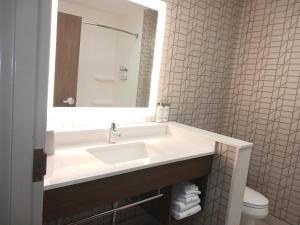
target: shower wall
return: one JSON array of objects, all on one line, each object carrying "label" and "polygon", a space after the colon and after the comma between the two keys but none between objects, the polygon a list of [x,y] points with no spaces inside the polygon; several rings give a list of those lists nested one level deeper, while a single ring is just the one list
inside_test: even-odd
[{"label": "shower wall", "polygon": [[164,53],[161,75],[159,99],[171,103],[171,119],[176,121],[249,141],[254,143],[248,180],[248,185],[265,195],[270,201],[270,214],[292,225],[300,225],[300,126],[299,122],[300,106],[300,2],[296,0],[247,0],[231,1],[219,0],[215,1],[205,0],[198,1],[188,0],[167,0],[168,12]]}]

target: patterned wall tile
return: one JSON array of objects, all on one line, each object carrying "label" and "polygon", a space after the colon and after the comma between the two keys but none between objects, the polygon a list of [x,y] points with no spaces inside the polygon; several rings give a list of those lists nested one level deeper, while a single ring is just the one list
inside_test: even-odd
[{"label": "patterned wall tile", "polygon": [[137,92],[136,107],[148,107],[150,93],[151,81],[152,68],[155,42],[156,33],[157,19],[158,15],[157,11],[150,9],[144,10],[143,25],[141,48],[139,68],[138,83]]},{"label": "patterned wall tile", "polygon": [[300,47],[300,2],[290,1],[253,0],[249,1],[244,0],[242,13],[236,38],[235,55],[230,91],[229,104],[226,110],[234,119],[230,121],[223,120],[223,133],[238,138],[249,141],[254,143],[248,179],[248,185],[263,193],[270,201],[270,214],[293,225],[300,224],[300,198],[299,173],[296,168],[300,166],[299,155],[299,138],[300,88]]},{"label": "patterned wall tile", "polygon": [[216,1],[202,0],[198,1],[186,0],[167,0],[168,14],[160,85],[159,100],[163,99],[171,104],[171,119],[176,121],[249,141],[254,144],[247,184],[265,195],[270,199],[270,214],[283,220],[293,225],[300,224],[300,137],[300,126],[299,122],[300,104],[300,2],[296,0],[266,0]]},{"label": "patterned wall tile", "polygon": [[218,143],[216,149],[216,154],[214,155],[212,171],[208,178],[208,183],[206,199],[207,199],[204,207],[204,211],[199,216],[194,218],[194,224],[213,225],[224,225],[226,217],[227,209],[229,201],[229,197],[234,161],[237,150],[233,147],[224,144]]},{"label": "patterned wall tile", "polygon": [[165,36],[159,93],[159,100],[170,103],[171,120],[175,120],[187,124],[203,128],[207,130],[218,131],[221,127],[220,119],[224,114],[224,106],[228,90],[227,85],[231,74],[234,48],[232,48],[237,28],[236,19],[239,15],[240,6],[237,0],[219,0],[215,1],[207,0],[166,0],[168,10],[167,17],[166,32]]}]

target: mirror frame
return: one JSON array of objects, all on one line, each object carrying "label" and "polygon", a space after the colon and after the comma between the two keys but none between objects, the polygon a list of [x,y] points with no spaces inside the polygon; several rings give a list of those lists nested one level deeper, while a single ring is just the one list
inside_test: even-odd
[{"label": "mirror frame", "polygon": [[48,97],[48,109],[47,130],[66,130],[75,129],[79,127],[99,127],[108,126],[112,121],[121,123],[153,121],[155,114],[158,92],[160,69],[162,55],[166,16],[166,4],[161,0],[127,0],[129,1],[143,6],[158,11],[157,28],[154,51],[153,66],[151,77],[151,86],[148,107],[53,107],[54,86],[55,68],[56,40],[57,15],[58,9],[58,0],[52,0],[51,27],[50,45],[49,74]]}]

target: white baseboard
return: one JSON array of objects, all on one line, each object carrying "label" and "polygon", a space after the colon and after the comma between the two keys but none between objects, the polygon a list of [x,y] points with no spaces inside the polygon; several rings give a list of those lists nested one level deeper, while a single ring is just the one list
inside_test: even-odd
[{"label": "white baseboard", "polygon": [[263,220],[263,221],[270,225],[290,225],[290,224],[275,217],[271,215],[269,215],[264,219]]}]

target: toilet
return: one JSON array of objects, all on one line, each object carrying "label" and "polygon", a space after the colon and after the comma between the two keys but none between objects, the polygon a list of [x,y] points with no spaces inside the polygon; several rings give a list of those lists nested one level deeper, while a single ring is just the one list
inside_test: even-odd
[{"label": "toilet", "polygon": [[255,225],[257,220],[259,220],[265,218],[268,214],[268,208],[269,200],[264,196],[258,192],[246,186],[243,200],[242,209],[241,225]]}]

